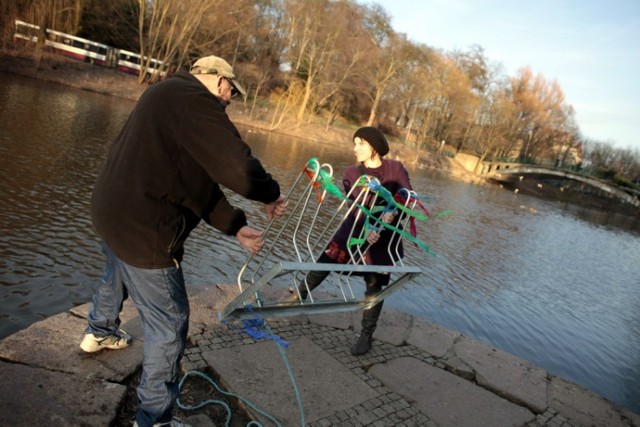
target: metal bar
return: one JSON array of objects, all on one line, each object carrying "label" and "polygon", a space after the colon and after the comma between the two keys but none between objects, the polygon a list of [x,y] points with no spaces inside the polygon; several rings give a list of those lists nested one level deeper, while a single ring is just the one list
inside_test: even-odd
[{"label": "metal bar", "polygon": [[399,273],[419,273],[422,271],[419,267],[409,266],[396,266],[372,265],[335,264],[335,263],[326,264],[318,263],[301,263],[281,261],[277,263],[282,266],[282,270],[294,270],[317,271],[329,271],[338,273],[343,272],[358,272]]},{"label": "metal bar", "polygon": [[[421,272],[419,267],[404,266],[399,253],[399,246],[402,239],[402,234],[392,236],[386,249],[392,261],[392,265],[365,265],[364,259],[370,247],[368,243],[349,245],[347,251],[350,259],[348,264],[322,264],[315,262],[319,255],[313,253],[327,248],[328,242],[322,244],[332,230],[338,229],[350,215],[356,216],[348,237],[363,241],[371,231],[367,226],[369,219],[364,208],[373,209],[379,196],[378,192],[370,188],[371,177],[363,176],[365,184],[355,184],[343,198],[329,221],[319,221],[319,214],[328,200],[327,188],[323,189],[317,201],[312,197],[317,190],[321,177],[333,176],[331,165],[319,163],[316,158],[311,160],[300,173],[284,198],[291,204],[290,215],[281,219],[277,228],[272,219],[261,238],[264,243],[271,235],[261,255],[249,257],[240,270],[237,279],[240,294],[217,314],[220,320],[228,318],[253,318],[257,312],[269,317],[281,317],[305,314],[342,312],[368,308],[383,300]],[[339,295],[334,293],[327,299],[324,293],[314,296],[312,291],[307,289],[308,299],[303,301],[264,301],[264,294],[258,293],[262,288],[280,276],[292,274],[291,281],[300,298],[299,285],[306,282],[306,275],[312,271],[337,272]],[[372,298],[356,299],[351,279],[363,273],[377,273],[390,274],[392,282]],[[274,261],[272,257],[275,247],[283,239],[294,252],[294,262]],[[395,222],[397,230],[407,230],[411,217],[403,210]],[[405,190],[408,194],[403,206],[412,210],[418,201],[413,191]],[[302,178],[306,175],[310,178],[308,182]],[[292,225],[293,230],[285,232]]]},{"label": "metal bar", "polygon": [[356,311],[360,308],[360,305],[349,302],[318,302],[313,304],[299,305],[281,305],[267,306],[256,308],[252,308],[242,307],[232,311],[227,317],[235,319],[250,319],[255,318],[257,313],[265,317],[272,318],[287,317],[299,315],[317,314]]},{"label": "metal bar", "polygon": [[218,315],[219,320],[223,320],[225,318],[234,310],[243,305],[250,297],[250,295],[255,293],[280,273],[283,269],[281,264],[276,264],[274,267],[257,281],[245,290],[224,308]]},{"label": "metal bar", "polygon": [[372,298],[362,300],[348,299],[343,293],[343,300],[295,302],[296,303],[285,302],[269,303],[249,308],[245,306],[245,301],[254,293],[283,271],[289,270],[294,271],[300,270],[319,271],[335,271],[336,265],[330,264],[279,262],[267,274],[237,297],[218,314],[219,321],[228,318],[234,318],[243,319],[255,317],[255,312],[268,317],[282,317],[299,315],[349,311],[368,308],[383,300],[421,272],[420,268],[403,266],[398,267],[388,266],[352,265],[342,265],[338,267],[345,272],[378,272],[401,273],[400,277],[386,287]]},{"label": "metal bar", "polygon": [[371,298],[366,300],[362,306],[363,309],[371,308],[374,305],[383,300],[395,291],[399,290],[402,285],[415,277],[420,273],[406,273],[399,278],[393,283],[388,285],[381,291],[376,294]]}]

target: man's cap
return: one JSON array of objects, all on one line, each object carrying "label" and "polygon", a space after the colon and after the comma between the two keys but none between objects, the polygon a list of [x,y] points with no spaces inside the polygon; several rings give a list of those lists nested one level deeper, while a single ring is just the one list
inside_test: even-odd
[{"label": "man's cap", "polygon": [[192,66],[190,70],[190,74],[213,74],[225,77],[238,92],[244,96],[246,96],[246,92],[242,86],[236,81],[236,77],[234,73],[233,68],[229,63],[222,58],[213,55],[209,55],[198,59]]},{"label": "man's cap", "polygon": [[368,126],[359,129],[354,133],[353,140],[357,137],[366,140],[381,157],[385,156],[389,151],[389,147],[386,138],[382,132],[378,129],[374,127]]}]

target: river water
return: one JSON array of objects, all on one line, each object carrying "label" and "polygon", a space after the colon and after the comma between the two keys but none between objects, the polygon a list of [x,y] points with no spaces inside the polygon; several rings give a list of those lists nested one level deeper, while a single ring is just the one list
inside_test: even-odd
[{"label": "river water", "polygon": [[[434,197],[425,203],[433,213],[448,209],[453,212],[439,221],[419,224],[419,237],[436,253],[435,257],[413,249],[407,251],[407,264],[421,266],[423,273],[388,299],[388,306],[460,332],[528,360],[554,374],[569,379],[640,414],[640,219],[598,212],[509,192],[495,187],[474,185],[451,180],[437,171],[411,170],[412,186],[420,194]],[[0,73],[0,203],[0,338],[89,300],[100,278],[103,262],[98,238],[93,231],[88,212],[91,188],[109,147],[133,106],[133,102]],[[348,142],[319,144],[241,128],[243,136],[286,190],[308,159],[315,156],[333,165],[338,176],[352,161]],[[184,268],[187,281],[195,287],[234,282],[246,255],[235,241],[202,226],[188,243]],[[230,194],[231,201],[246,210],[252,223],[264,228],[261,207]]]}]

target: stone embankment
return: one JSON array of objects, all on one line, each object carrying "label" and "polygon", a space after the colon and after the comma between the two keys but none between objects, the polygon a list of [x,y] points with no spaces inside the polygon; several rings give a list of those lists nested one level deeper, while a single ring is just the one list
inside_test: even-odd
[{"label": "stone embankment", "polygon": [[[384,310],[371,352],[362,357],[351,356],[349,349],[356,338],[360,316],[358,312],[289,318],[268,323],[271,332],[289,343],[288,348],[280,348],[274,340],[255,341],[241,330],[218,324],[216,315],[237,293],[237,287],[220,285],[191,296],[192,308],[190,342],[182,367],[184,372],[214,370],[225,388],[251,402],[246,408],[251,417],[271,425],[254,407],[275,418],[284,426],[300,425],[303,413],[305,426],[322,426],[567,426],[640,427],[640,415],[620,407],[571,382],[552,375],[526,361],[458,333],[404,314]],[[136,337],[132,345],[124,350],[84,354],[79,347],[89,307],[85,305],[46,319],[0,341],[0,410],[4,425],[93,426],[113,424],[125,400],[127,380],[140,368],[143,344],[139,317],[130,304],[125,304],[123,328]],[[213,426],[215,421],[197,409],[185,420],[195,426]],[[291,379],[296,383],[297,396]]]}]

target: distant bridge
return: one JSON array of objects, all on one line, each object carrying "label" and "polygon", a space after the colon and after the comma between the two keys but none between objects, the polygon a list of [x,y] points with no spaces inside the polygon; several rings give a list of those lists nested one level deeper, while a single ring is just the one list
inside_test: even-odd
[{"label": "distant bridge", "polygon": [[640,201],[638,193],[633,194],[619,187],[605,181],[591,177],[574,173],[569,171],[540,166],[525,165],[516,163],[490,162],[485,162],[483,166],[481,174],[485,178],[500,182],[514,182],[515,177],[521,178],[526,176],[542,178],[543,177],[558,177],[564,179],[578,181],[588,184],[637,207],[640,206]]}]

